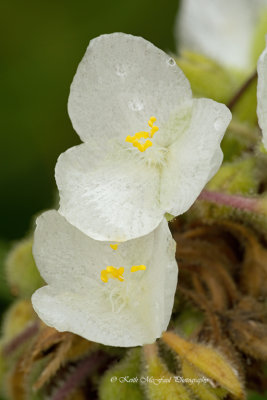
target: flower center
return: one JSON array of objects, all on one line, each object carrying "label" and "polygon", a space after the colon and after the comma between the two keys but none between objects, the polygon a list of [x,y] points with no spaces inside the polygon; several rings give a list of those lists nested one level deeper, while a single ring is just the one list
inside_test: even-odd
[{"label": "flower center", "polygon": [[[156,119],[153,115],[148,121],[148,125],[151,129],[150,128],[150,132],[142,131],[136,133],[132,136],[128,135],[125,140],[127,142],[132,143],[133,146],[137,148],[140,152],[144,152],[147,148],[152,146],[153,145],[152,141],[147,138],[153,138],[154,134],[160,129],[156,126],[154,126]],[[142,139],[148,139],[144,141]]]},{"label": "flower center", "polygon": [[112,312],[117,314],[121,312],[121,310],[128,305],[134,306],[135,307],[139,305],[143,297],[144,289],[142,283],[138,282],[138,283],[134,280],[129,280],[122,285],[116,285],[107,292],[107,299],[110,303]]},{"label": "flower center", "polygon": [[101,271],[101,280],[106,283],[107,281],[108,283],[108,279],[112,278],[113,279],[117,279],[122,282],[123,281],[124,281],[123,275],[124,271],[124,267],[116,268],[112,266],[107,266],[106,269]]},{"label": "flower center", "polygon": [[[112,266],[107,266],[106,269],[102,270],[101,273],[101,280],[106,283],[108,282],[108,279],[117,279],[121,282],[125,281],[124,280],[124,277],[122,276],[124,272],[124,268],[122,267],[117,268]],[[131,267],[131,272],[143,271],[146,270],[146,266],[144,265],[136,265]]]}]

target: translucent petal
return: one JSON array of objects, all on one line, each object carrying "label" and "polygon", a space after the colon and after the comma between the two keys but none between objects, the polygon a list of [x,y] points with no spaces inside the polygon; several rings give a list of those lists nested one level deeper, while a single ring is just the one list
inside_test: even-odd
[{"label": "translucent petal", "polygon": [[259,58],[258,63],[257,69],[258,73],[257,99],[257,111],[259,124],[261,128],[263,135],[263,144],[267,150],[267,44],[265,49]]},{"label": "translucent petal", "polygon": [[121,33],[116,33],[108,35],[103,35],[92,40],[79,66],[71,86],[68,108],[71,120],[76,131],[83,141],[87,142],[93,139],[106,140],[115,137],[123,140],[128,135],[132,135],[147,128],[147,122],[151,116],[155,116],[159,125],[164,124],[171,113],[187,100],[191,98],[191,91],[189,83],[173,59],[145,39]]},{"label": "translucent petal", "polygon": [[[35,234],[33,251],[36,262],[41,274],[48,284],[34,293],[32,300],[35,311],[46,324],[54,327],[60,331],[69,331],[85,337],[86,339],[109,345],[126,347],[140,345],[154,342],[167,327],[171,313],[177,281],[177,265],[175,259],[175,245],[168,228],[167,222],[163,220],[157,229],[147,236],[120,244],[117,251],[111,249],[108,242],[97,242],[85,235],[66,221],[57,211],[48,211],[38,218]],[[100,273],[107,265],[124,266],[125,270],[125,282],[110,279],[107,284],[100,280]],[[146,264],[147,270],[130,273],[131,265]]]},{"label": "translucent petal", "polygon": [[193,106],[190,126],[186,132],[169,148],[168,163],[162,172],[161,181],[161,205],[167,212],[173,215],[178,215],[188,210],[210,178],[216,173],[220,166],[223,158],[222,152],[220,148],[220,142],[231,119],[231,113],[225,105],[206,99],[196,99]]},{"label": "translucent petal", "polygon": [[94,144],[84,144],[71,148],[60,156],[56,168],[56,179],[60,194],[60,213],[66,217],[68,221],[93,238],[99,240],[110,240],[123,241],[143,235],[153,230],[160,222],[164,213],[159,204],[160,173],[158,169],[148,166],[138,158],[140,152],[133,148],[134,152],[116,148],[113,152],[109,145],[109,152],[98,148]]},{"label": "translucent petal", "polygon": [[189,49],[206,55],[224,65],[237,68],[241,70],[248,69],[253,67],[251,50],[254,31],[257,22],[263,7],[267,6],[267,0],[183,0],[177,18],[176,30],[177,40],[181,48]]}]

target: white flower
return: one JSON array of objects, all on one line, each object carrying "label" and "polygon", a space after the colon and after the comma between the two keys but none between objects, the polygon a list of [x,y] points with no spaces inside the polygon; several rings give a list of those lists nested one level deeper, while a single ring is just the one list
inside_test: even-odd
[{"label": "white flower", "polygon": [[[182,0],[180,10],[177,16],[176,30],[178,45],[183,49],[196,51],[204,54],[216,60],[220,63],[228,67],[235,67],[241,70],[249,70],[255,67],[252,57],[252,50],[253,36],[257,23],[263,13],[267,11],[267,0]],[[261,55],[258,61],[257,111],[259,123],[263,134],[263,143],[267,150],[267,49],[265,49]]]},{"label": "white flower", "polygon": [[171,236],[167,223],[164,219],[156,230],[146,236],[120,244],[117,250],[113,250],[108,242],[95,241],[84,234],[70,224],[57,211],[49,211],[37,218],[37,227],[35,232],[33,252],[37,266],[42,276],[48,285],[37,290],[32,297],[33,306],[38,315],[47,325],[55,327],[58,331],[70,331],[90,340],[108,345],[125,347],[145,344],[154,342],[168,326],[171,314],[177,282],[178,267],[175,258],[175,243]]},{"label": "white flower", "polygon": [[252,49],[252,40],[256,24],[264,8],[267,8],[267,0],[182,0],[181,7],[177,17],[176,32],[178,42],[180,41],[180,48],[200,52],[229,67],[234,67],[241,70],[248,70],[254,67],[251,53]]},{"label": "white flower", "polygon": [[229,110],[223,105],[207,99],[193,99],[189,83],[173,59],[144,39],[120,33],[99,36],[91,42],[72,82],[68,106],[71,119],[75,129],[85,143],[70,149],[60,156],[56,168],[56,179],[60,194],[60,212],[69,222],[94,239],[123,241],[141,236],[150,232],[158,225],[166,212],[176,216],[186,211],[193,203],[207,182],[217,171],[222,161],[220,142],[231,118]]},{"label": "white flower", "polygon": [[266,37],[266,47],[259,58],[257,68],[258,74],[257,97],[257,107],[258,121],[262,131],[263,137],[263,143],[267,151],[267,35]]}]

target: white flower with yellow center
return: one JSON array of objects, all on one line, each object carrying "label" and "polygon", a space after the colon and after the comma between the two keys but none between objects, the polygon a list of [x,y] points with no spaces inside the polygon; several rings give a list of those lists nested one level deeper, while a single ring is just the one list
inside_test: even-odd
[{"label": "white flower with yellow center", "polygon": [[118,246],[113,243],[93,240],[69,223],[57,211],[49,211],[37,218],[37,227],[35,232],[33,252],[35,260],[39,270],[47,285],[37,290],[32,297],[33,306],[38,315],[46,324],[55,328],[60,331],[70,331],[87,339],[107,345],[126,347],[141,345],[154,342],[168,326],[171,314],[177,282],[177,276],[178,270],[175,258],[175,243],[170,233],[166,220],[162,221],[156,230],[143,237],[122,243]]},{"label": "white flower with yellow center", "polygon": [[267,0],[182,0],[179,12],[177,16],[176,31],[177,41],[180,49],[190,50],[204,54],[225,66],[238,69],[244,71],[255,67],[255,63],[253,62],[252,51],[253,38],[256,26],[263,12],[267,10]]},{"label": "white flower with yellow center", "polygon": [[144,235],[156,228],[166,212],[176,216],[186,211],[193,203],[207,182],[217,171],[222,161],[220,143],[231,118],[231,114],[225,105],[206,99],[193,99],[189,83],[180,69],[172,58],[144,39],[120,33],[101,36],[91,41],[72,83],[68,106],[69,112],[74,128],[85,143],[70,149],[60,156],[56,168],[56,179],[60,194],[60,212],[69,222],[94,239],[123,241]]}]

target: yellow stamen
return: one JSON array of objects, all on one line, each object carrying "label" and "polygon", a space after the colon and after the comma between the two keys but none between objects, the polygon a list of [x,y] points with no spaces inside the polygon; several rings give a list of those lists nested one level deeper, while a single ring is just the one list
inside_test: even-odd
[{"label": "yellow stamen", "polygon": [[117,250],[118,249],[118,245],[120,244],[116,243],[118,244],[110,244],[110,246],[113,250]]},{"label": "yellow stamen", "polygon": [[135,272],[143,270],[146,270],[146,266],[144,265],[138,265],[136,266],[132,266],[131,268],[131,272]]},{"label": "yellow stamen", "polygon": [[145,150],[149,147],[151,147],[153,143],[149,140],[147,140],[143,146],[144,146],[144,150]]},{"label": "yellow stamen", "polygon": [[141,131],[137,133],[133,136],[137,139],[145,138],[145,139],[149,137],[149,133],[144,131]]},{"label": "yellow stamen", "polygon": [[135,138],[132,142],[133,146],[139,148],[140,144]]},{"label": "yellow stamen", "polygon": [[106,269],[101,271],[101,280],[106,283],[107,281],[108,283],[108,279],[117,279],[122,282],[122,281],[124,281],[123,275],[124,271],[124,267],[116,268],[112,266],[107,266]]},{"label": "yellow stamen", "polygon": [[136,142],[136,138],[134,137],[130,137],[132,136],[128,135],[125,140],[127,142],[133,143],[135,140]]},{"label": "yellow stamen", "polygon": [[152,128],[153,125],[156,120],[156,117],[152,116],[148,122],[148,125]]},{"label": "yellow stamen", "polygon": [[151,128],[150,132],[142,131],[138,132],[133,136],[128,135],[125,140],[127,142],[132,143],[133,146],[137,148],[140,152],[144,152],[147,148],[152,146],[153,144],[150,140],[146,140],[143,144],[138,141],[141,139],[153,138],[154,134],[160,129],[156,126],[152,126],[156,120],[156,119],[153,115],[148,122],[149,127]]},{"label": "yellow stamen", "polygon": [[151,135],[152,138],[156,132],[157,132],[159,128],[157,126],[153,126],[151,129],[150,135]]}]

